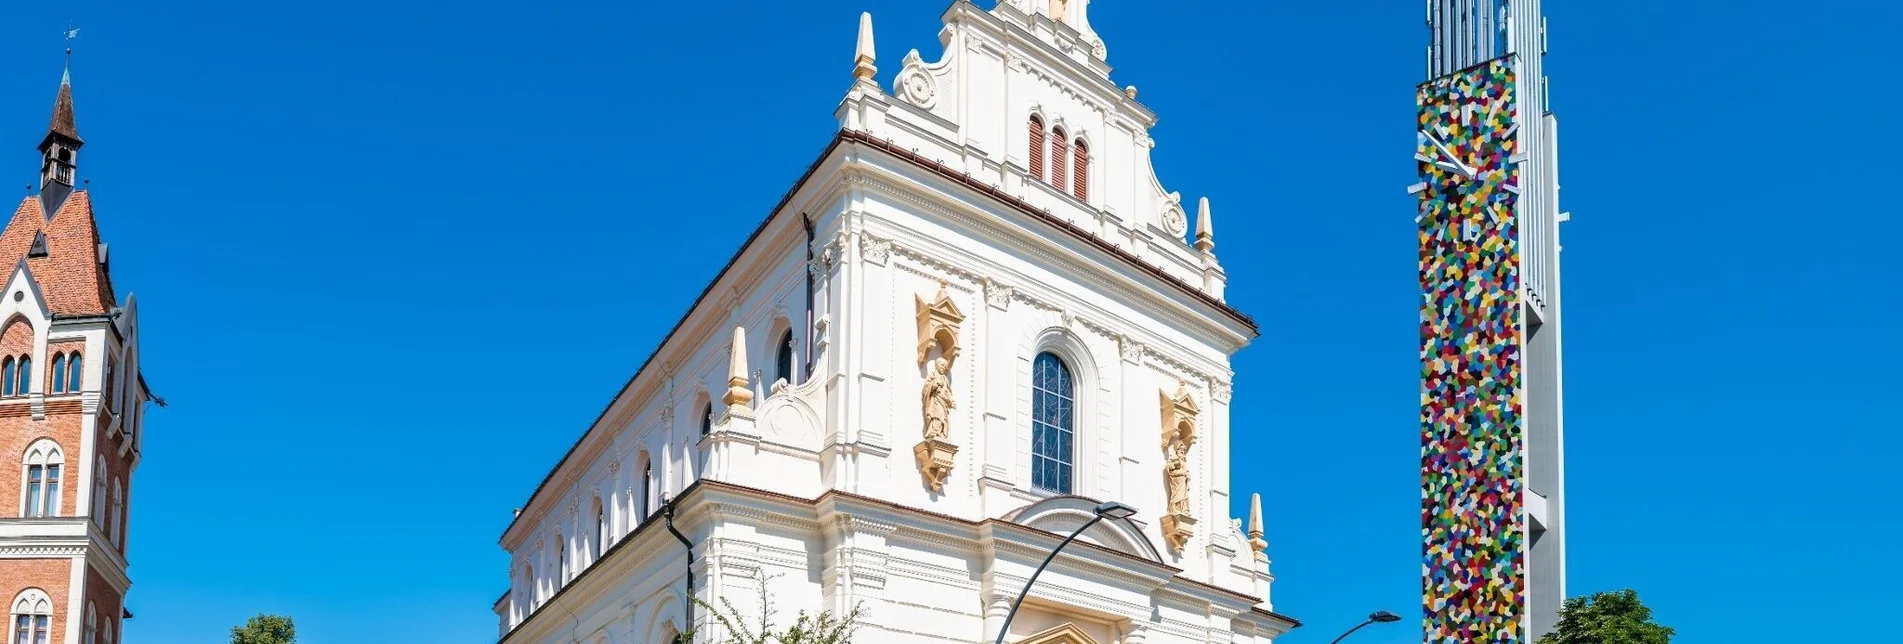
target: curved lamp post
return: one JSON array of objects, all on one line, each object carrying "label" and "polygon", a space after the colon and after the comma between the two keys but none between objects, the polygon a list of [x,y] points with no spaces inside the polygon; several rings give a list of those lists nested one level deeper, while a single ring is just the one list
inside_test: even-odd
[{"label": "curved lamp post", "polygon": [[1013,604],[997,636],[996,644],[1003,644],[1011,622],[1025,597],[1037,578],[1054,559],[1061,550],[1093,525],[1103,519],[1125,519],[1137,513],[1136,508],[1112,500],[1100,504],[1093,509],[1094,516],[1062,541],[1046,558],[1033,573]]},{"label": "curved lamp post", "polygon": [[1373,623],[1390,623],[1400,621],[1401,618],[1397,615],[1386,611],[1377,611],[1369,615],[1367,620],[1355,626],[1333,640],[1332,644],[1337,644],[1359,629]]}]

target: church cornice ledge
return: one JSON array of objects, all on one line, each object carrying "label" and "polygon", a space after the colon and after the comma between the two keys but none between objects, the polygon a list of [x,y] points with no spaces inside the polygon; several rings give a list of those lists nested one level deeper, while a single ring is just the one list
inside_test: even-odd
[{"label": "church cornice ledge", "polygon": [[[880,226],[870,226],[862,238],[879,240],[889,251],[921,265],[973,283],[982,284],[988,280],[995,285],[1009,287],[1010,293],[1003,297],[1055,312],[1086,312],[1090,315],[1076,317],[1107,336],[1140,333],[1147,326],[1120,319],[1085,301],[1041,288],[1041,282],[998,265],[949,244],[936,243],[928,237],[911,230],[898,227],[888,220],[879,220]],[[868,177],[861,180],[869,191],[924,210],[957,223],[993,242],[1059,266],[1073,264],[1075,260],[1047,250],[997,226],[995,222],[967,214],[881,178]],[[1132,291],[1128,284],[1119,284],[1095,271],[1087,269],[1072,271],[1072,276],[1101,289],[1135,293],[1150,304],[1141,309],[1182,328],[1208,328],[1209,321],[1181,312],[1181,303],[1159,297],[1160,293],[1141,289]],[[1188,348],[1157,335],[1146,335],[1145,339],[1160,355],[1162,351],[1180,355],[1193,355]],[[944,261],[940,257],[954,257],[972,266],[985,265],[997,275],[981,275],[973,270]],[[1213,371],[1224,367],[1212,364],[1207,369]],[[929,249],[914,243],[934,245]],[[1098,322],[1099,318],[1116,323]],[[1119,323],[1124,329],[1114,329]],[[1217,330],[1215,336],[1227,330]]]},{"label": "church cornice ledge", "polygon": [[[1010,209],[1064,232],[1071,238],[1119,260],[1123,264],[1204,306],[1245,327],[1251,337],[1259,331],[1252,319],[1198,288],[1096,235],[967,174],[859,130],[840,130],[840,140],[865,145],[916,167],[936,174],[941,179],[999,202]],[[890,183],[883,185],[897,195],[944,214],[955,215],[974,229],[988,232],[995,236],[1004,232],[995,223],[981,220],[963,213],[954,213],[943,205],[922,200]],[[1032,247],[1004,234],[1000,240],[1050,259],[1059,258],[1047,250]],[[870,172],[878,166],[866,167],[861,160],[861,172]],[[1099,285],[1119,287],[1128,286],[1102,281]],[[1163,302],[1177,304],[1162,297]],[[1098,281],[1105,278],[1093,275]]]}]

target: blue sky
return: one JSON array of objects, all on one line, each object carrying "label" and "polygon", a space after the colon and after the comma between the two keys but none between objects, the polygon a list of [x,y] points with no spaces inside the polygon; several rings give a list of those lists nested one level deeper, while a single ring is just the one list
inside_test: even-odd
[{"label": "blue sky", "polygon": [[[60,70],[60,32],[72,19],[83,28],[74,73],[83,155],[121,291],[140,294],[148,382],[173,406],[153,411],[133,497],[131,643],[220,642],[226,628],[261,610],[294,615],[307,642],[489,642],[507,563],[495,540],[516,508],[830,137],[832,108],[848,86],[856,13],[874,11],[885,81],[910,47],[934,59],[941,1],[817,0],[709,10],[707,3],[293,2],[71,0],[0,5],[0,176],[27,185]],[[1550,1],[1553,98],[1561,119],[1565,263],[1571,593],[1635,587],[1685,642],[1877,641],[1894,635],[1882,620],[1903,556],[1884,536],[1897,531],[1898,378],[1902,211],[1882,189],[1902,177],[1893,26],[1903,9],[1873,0],[1843,0],[1823,11],[1764,1]],[[1263,338],[1236,358],[1237,516],[1251,491],[1264,492],[1278,609],[1310,624],[1283,641],[1323,643],[1373,609],[1415,614],[1419,590],[1416,308],[1412,212],[1412,86],[1422,80],[1420,1],[1344,10],[1329,2],[1099,2],[1092,9],[1120,84],[1135,84],[1158,115],[1156,163],[1169,189],[1213,198],[1232,302],[1262,322]],[[1413,620],[1356,634],[1367,643],[1420,641]]]}]

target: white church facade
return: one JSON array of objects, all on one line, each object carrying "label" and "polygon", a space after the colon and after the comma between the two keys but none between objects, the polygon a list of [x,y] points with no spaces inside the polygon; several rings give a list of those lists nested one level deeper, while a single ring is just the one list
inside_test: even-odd
[{"label": "white church facade", "polygon": [[959,0],[945,12],[940,61],[906,54],[890,91],[879,85],[870,17],[862,17],[853,85],[837,108],[840,131],[651,356],[537,488],[500,540],[511,556],[509,589],[494,603],[503,643],[660,644],[693,627],[709,642],[719,629],[689,597],[751,609],[765,585],[784,623],[797,612],[865,610],[856,642],[991,642],[1039,563],[1104,500],[1134,506],[1135,516],[1097,522],[1037,577],[1005,641],[1038,644],[1267,643],[1300,623],[1273,611],[1259,504],[1249,517],[1231,517],[1230,356],[1257,336],[1253,321],[1227,304],[1207,200],[1194,207],[1161,185],[1149,162],[1154,115],[1110,79],[1105,46],[1089,25],[1089,0],[1001,0],[990,10]]}]

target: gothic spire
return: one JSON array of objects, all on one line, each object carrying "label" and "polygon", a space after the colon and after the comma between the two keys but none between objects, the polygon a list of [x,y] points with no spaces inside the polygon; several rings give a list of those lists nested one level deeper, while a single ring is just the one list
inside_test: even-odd
[{"label": "gothic spire", "polygon": [[70,67],[71,50],[67,49],[67,62],[57,94],[47,133],[38,148],[42,154],[41,201],[42,215],[49,219],[55,216],[74,190],[78,151],[84,144],[77,131],[72,97]]},{"label": "gothic spire", "polygon": [[49,127],[48,139],[56,135],[64,137],[74,142],[82,141],[77,132],[71,90],[70,65],[71,50],[67,49],[67,63],[64,69]]}]

